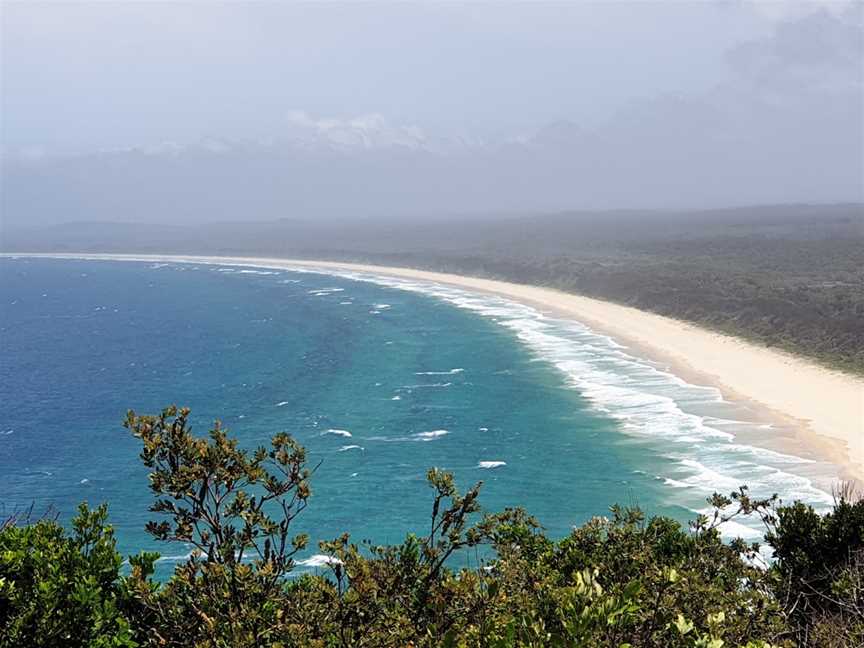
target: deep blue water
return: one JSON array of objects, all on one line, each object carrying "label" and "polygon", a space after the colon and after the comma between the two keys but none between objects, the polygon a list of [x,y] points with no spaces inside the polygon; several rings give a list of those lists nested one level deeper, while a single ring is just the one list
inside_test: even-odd
[{"label": "deep blue water", "polygon": [[[79,501],[108,502],[123,554],[153,547],[168,556],[183,556],[188,548],[155,544],[143,530],[151,497],[135,439],[121,426],[127,409],[153,414],[169,403],[190,406],[196,431],[202,434],[219,417],[246,447],[265,443],[274,432],[287,431],[307,447],[311,464],[322,462],[313,478],[310,506],[294,523],[316,541],[349,531],[356,541],[399,542],[407,531],[424,530],[432,503],[424,472],[433,465],[453,471],[461,487],[484,480],[481,503],[489,511],[524,505],[556,537],[620,501],[687,521],[709,490],[698,481],[708,470],[735,485],[745,473],[773,487],[782,461],[748,460],[751,449],[730,442],[731,434],[706,424],[708,413],[694,414],[678,406],[688,398],[705,410],[716,396],[660,381],[658,370],[630,359],[606,339],[504,302],[421,285],[381,285],[342,276],[221,266],[19,258],[0,260],[0,491],[5,512],[34,504],[36,512],[52,507],[67,521]],[[735,464],[711,464],[731,448],[735,449]],[[790,473],[782,472],[785,481],[809,496],[809,481],[788,482]]]}]

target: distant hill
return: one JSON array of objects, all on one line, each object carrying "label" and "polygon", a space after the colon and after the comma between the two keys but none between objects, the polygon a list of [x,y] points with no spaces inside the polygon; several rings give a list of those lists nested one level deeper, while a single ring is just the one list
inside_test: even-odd
[{"label": "distant hill", "polygon": [[[864,161],[859,103],[822,101],[818,112],[809,103],[778,106],[762,101],[746,108],[732,101],[722,109],[709,101],[685,101],[669,98],[609,117],[609,122],[589,130],[567,121],[548,124],[527,135],[490,141],[431,137],[410,126],[392,126],[376,116],[323,127],[306,128],[267,142],[239,142],[212,138],[190,143],[165,142],[124,149],[63,156],[42,151],[6,152],[0,166],[2,219],[9,224],[50,224],[86,220],[132,223],[204,223],[291,219],[394,217],[405,219],[479,212],[546,212],[568,209],[681,208],[780,203],[864,202]],[[773,127],[759,129],[738,114],[748,109]]]}]

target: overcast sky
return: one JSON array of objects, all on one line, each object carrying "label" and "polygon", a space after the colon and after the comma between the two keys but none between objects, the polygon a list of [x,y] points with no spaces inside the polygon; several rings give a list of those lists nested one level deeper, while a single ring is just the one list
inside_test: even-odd
[{"label": "overcast sky", "polygon": [[390,215],[637,207],[678,208],[805,202],[864,202],[864,2],[740,2],[735,0],[647,2],[333,4],[113,2],[52,4],[2,1],[2,118],[0,196],[5,221],[26,223],[74,220],[205,221],[305,216]]},{"label": "overcast sky", "polygon": [[375,112],[395,124],[416,126],[428,133],[480,137],[515,137],[558,119],[592,127],[635,102],[670,95],[699,95],[730,79],[729,52],[741,43],[768,38],[779,23],[813,12],[849,13],[848,3],[624,2],[538,4],[340,4],[107,2],[83,3],[4,2],[2,6],[2,100],[4,148],[43,147],[49,150],[85,150],[130,146],[166,140],[188,141],[203,137],[263,138],[281,135],[299,110],[316,119],[346,119]]}]

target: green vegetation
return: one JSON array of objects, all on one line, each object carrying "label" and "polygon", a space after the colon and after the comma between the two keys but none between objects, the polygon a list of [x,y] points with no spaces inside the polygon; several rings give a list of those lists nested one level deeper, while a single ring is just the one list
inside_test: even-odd
[{"label": "green vegetation", "polygon": [[[612,507],[609,518],[595,518],[559,541],[547,538],[538,523],[521,509],[482,515],[479,503],[480,483],[461,494],[448,473],[432,468],[428,474],[432,503],[427,536],[410,535],[397,546],[355,546],[346,534],[319,547],[330,558],[324,574],[295,576],[293,556],[306,547],[307,538],[292,531],[311,495],[305,451],[285,433],[274,436],[269,447],[244,451],[217,423],[205,439],[190,434],[187,411],[171,407],[157,416],[129,415],[126,425],[142,444],[141,459],[149,469],[155,519],[147,528],[156,539],[194,546],[194,551],[165,584],[152,579],[157,554],[143,553],[122,564],[104,506],[92,511],[83,503],[69,531],[52,519],[10,519],[0,527],[0,646],[336,646],[578,646],[685,647],[852,646],[864,643],[864,503],[849,492],[839,494],[833,511],[823,517],[805,505],[779,506],[775,499],[753,500],[745,490],[711,499],[715,514],[696,520],[688,531],[667,517],[646,518],[640,510]],[[742,542],[722,543],[717,525],[738,515],[759,515],[767,527],[766,541],[775,553],[773,565],[759,567],[759,546]],[[453,556],[482,546],[490,557],[479,569],[453,569]]]}]

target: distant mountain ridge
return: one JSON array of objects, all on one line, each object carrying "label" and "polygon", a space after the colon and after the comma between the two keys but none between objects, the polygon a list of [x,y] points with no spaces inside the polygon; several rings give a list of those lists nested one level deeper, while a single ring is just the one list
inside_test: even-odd
[{"label": "distant mountain ridge", "polygon": [[[142,223],[252,221],[292,218],[417,217],[485,211],[536,212],[576,209],[645,208],[671,209],[781,203],[864,202],[864,161],[854,137],[838,142],[805,133],[790,151],[792,123],[762,136],[758,147],[744,141],[745,134],[702,129],[706,137],[690,138],[685,124],[676,138],[647,133],[639,124],[614,130],[587,131],[565,121],[553,124],[521,139],[491,141],[431,138],[420,132],[371,119],[365,122],[326,124],[305,129],[303,138],[288,136],[264,142],[237,142],[212,137],[186,144],[172,142],[72,156],[5,156],[0,173],[4,225],[34,225],[86,220]],[[757,151],[746,156],[737,155],[742,150]]]}]

